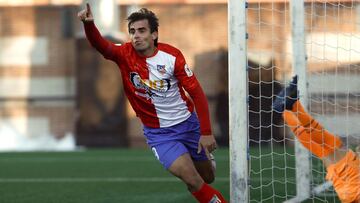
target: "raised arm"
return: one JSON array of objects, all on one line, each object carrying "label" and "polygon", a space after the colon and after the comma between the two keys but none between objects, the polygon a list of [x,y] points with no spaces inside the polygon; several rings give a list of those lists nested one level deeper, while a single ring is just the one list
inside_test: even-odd
[{"label": "raised arm", "polygon": [[114,59],[114,51],[115,45],[112,43],[103,38],[98,30],[95,25],[93,16],[90,5],[87,2],[86,6],[87,7],[79,12],[78,13],[78,18],[83,22],[86,36],[92,46],[96,49],[107,59],[115,60]]}]

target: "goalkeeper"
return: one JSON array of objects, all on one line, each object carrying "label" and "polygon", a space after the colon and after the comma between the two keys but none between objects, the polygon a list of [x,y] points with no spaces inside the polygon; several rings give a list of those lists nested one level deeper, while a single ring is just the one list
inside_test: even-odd
[{"label": "goalkeeper", "polygon": [[360,203],[360,160],[359,155],[351,150],[344,148],[341,139],[337,136],[332,134],[326,130],[314,119],[305,111],[299,100],[297,86],[297,76],[294,76],[292,82],[278,94],[273,104],[274,111],[275,110],[282,113],[284,120],[289,126],[299,141],[303,146],[309,150],[315,155],[322,160],[327,169],[326,179],[332,182],[334,188],[340,199],[343,203]]}]

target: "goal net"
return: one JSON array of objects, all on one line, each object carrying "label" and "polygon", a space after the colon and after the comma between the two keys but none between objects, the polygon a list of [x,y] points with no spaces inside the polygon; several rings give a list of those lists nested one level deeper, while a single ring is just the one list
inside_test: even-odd
[{"label": "goal net", "polygon": [[[283,121],[282,116],[270,108],[275,96],[282,88],[288,84],[293,75],[299,75],[299,87],[301,101],[309,113],[329,131],[341,137],[345,146],[353,149],[360,141],[360,2],[356,0],[308,0],[304,2],[296,0],[290,1],[283,0],[261,1],[255,1],[249,0],[246,7],[246,46],[247,70],[246,75],[243,79],[247,80],[247,95],[248,153],[248,173],[247,190],[249,202],[340,202],[330,183],[325,180],[326,170],[321,161],[301,146]],[[230,102],[230,114],[232,108]]]}]

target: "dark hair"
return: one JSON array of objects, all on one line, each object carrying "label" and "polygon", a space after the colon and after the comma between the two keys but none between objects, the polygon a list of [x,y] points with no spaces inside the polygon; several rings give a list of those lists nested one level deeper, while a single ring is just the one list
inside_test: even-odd
[{"label": "dark hair", "polygon": [[[132,13],[127,19],[128,23],[128,29],[130,32],[130,25],[135,22],[141,20],[147,19],[149,24],[151,33],[158,31],[158,25],[159,27],[158,19],[154,13],[146,8],[141,8],[141,9],[137,11]],[[155,46],[157,46],[157,41],[158,41],[157,37],[154,41]]]}]

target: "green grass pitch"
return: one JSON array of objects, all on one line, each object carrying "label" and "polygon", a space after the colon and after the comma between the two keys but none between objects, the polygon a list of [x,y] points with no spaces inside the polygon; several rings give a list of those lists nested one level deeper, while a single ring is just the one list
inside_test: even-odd
[{"label": "green grass pitch", "polygon": [[[155,202],[159,203],[172,202],[177,203],[192,202],[196,202],[187,190],[185,185],[166,171],[155,158],[151,150],[145,149],[115,149],[113,150],[89,150],[78,152],[43,152],[11,153],[0,153],[0,202],[39,203],[71,202],[88,203],[127,202],[125,203],[140,202]],[[228,177],[229,169],[228,149],[216,151],[217,165],[217,174],[218,180],[212,185],[225,194],[226,198],[229,199],[229,181]]]},{"label": "green grass pitch", "polygon": [[[0,153],[0,202],[13,203],[58,203],[70,202],[79,203],[101,203],[124,202],[128,203],[147,202],[165,203],[169,202],[176,203],[189,203],[196,202],[187,190],[185,185],[162,168],[149,149],[100,149],[98,150],[88,150],[73,152],[30,152]],[[250,202],[281,202],[294,196],[296,191],[294,167],[295,163],[292,150],[279,146],[275,147],[251,148],[250,197]],[[217,162],[216,180],[213,186],[224,194],[225,198],[229,199],[230,188],[229,183],[229,149],[221,148],[216,151],[215,155]],[[305,202],[339,202],[337,197],[317,197]],[[319,165],[316,159],[313,165]],[[316,168],[321,171],[322,166]]]}]

